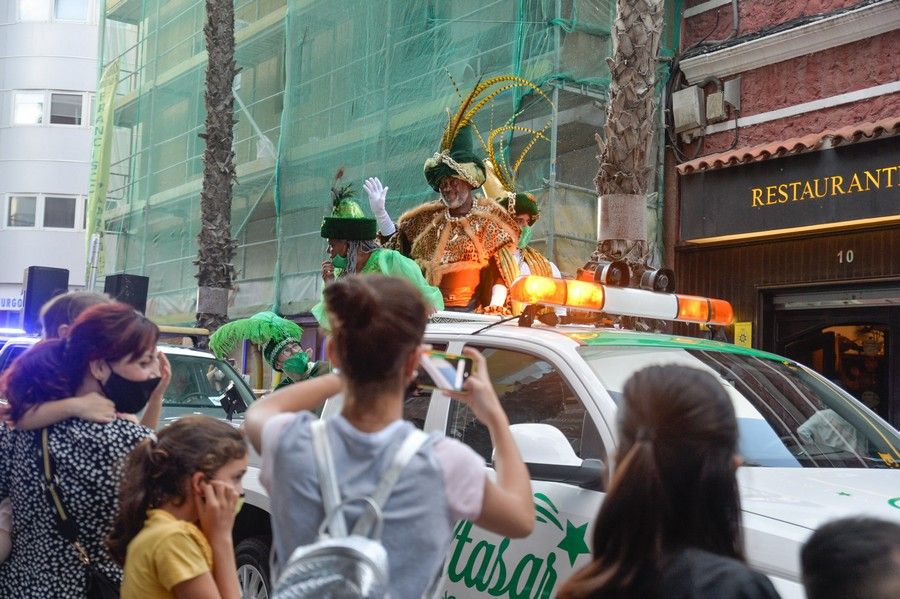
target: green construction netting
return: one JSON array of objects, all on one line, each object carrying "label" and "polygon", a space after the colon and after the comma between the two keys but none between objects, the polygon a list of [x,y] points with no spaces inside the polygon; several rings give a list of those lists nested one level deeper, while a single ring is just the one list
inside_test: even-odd
[{"label": "green construction netting", "polygon": [[[551,255],[564,273],[573,273],[595,246],[596,203],[592,180],[596,172],[595,132],[603,128],[607,83],[606,57],[611,54],[609,31],[616,5],[610,0],[235,0],[237,61],[242,70],[235,84],[236,105],[235,148],[238,178],[234,188],[232,227],[239,245],[235,261],[237,272],[230,317],[240,317],[271,306],[289,315],[307,312],[321,292],[320,270],[326,243],[318,236],[321,219],[329,210],[329,188],[335,171],[342,166],[366,203],[360,184],[368,176],[378,176],[390,189],[387,206],[394,219],[406,209],[435,197],[422,175],[423,161],[436,151],[448,109],[459,103],[450,76],[464,92],[480,77],[514,73],[540,84],[555,105],[523,92],[506,93],[476,119],[482,131],[515,115],[518,123],[538,124],[554,119],[548,138],[533,149],[519,171],[518,188],[535,192],[543,208],[533,244]],[[203,35],[205,4],[202,0],[106,0],[102,33],[102,70],[115,61],[119,69],[112,129],[101,134],[113,144],[103,225],[107,233],[105,271],[141,274],[150,277],[148,313],[160,322],[192,323],[196,296],[195,265],[202,169],[203,89],[206,56]],[[669,55],[677,44],[677,20],[669,17],[661,51]],[[658,242],[659,201],[648,206],[650,240]],[[526,139],[507,135],[505,145],[514,156]],[[680,2],[672,1],[666,14],[679,14]]]}]

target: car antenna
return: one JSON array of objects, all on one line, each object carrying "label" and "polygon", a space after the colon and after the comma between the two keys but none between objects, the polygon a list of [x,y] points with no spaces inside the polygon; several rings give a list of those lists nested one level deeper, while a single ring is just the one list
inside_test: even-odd
[{"label": "car antenna", "polygon": [[498,325],[518,319],[521,316],[517,315],[506,317],[491,323],[477,330],[471,334],[476,335],[486,330]]}]

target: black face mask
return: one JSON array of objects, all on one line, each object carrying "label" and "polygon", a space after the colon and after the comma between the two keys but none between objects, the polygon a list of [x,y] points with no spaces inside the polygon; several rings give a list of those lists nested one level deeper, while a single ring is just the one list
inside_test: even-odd
[{"label": "black face mask", "polygon": [[160,382],[160,377],[151,378],[141,381],[135,381],[127,379],[114,372],[110,366],[111,373],[106,382],[101,385],[103,393],[114,403],[116,411],[121,413],[134,414],[142,410],[148,402],[150,397]]}]

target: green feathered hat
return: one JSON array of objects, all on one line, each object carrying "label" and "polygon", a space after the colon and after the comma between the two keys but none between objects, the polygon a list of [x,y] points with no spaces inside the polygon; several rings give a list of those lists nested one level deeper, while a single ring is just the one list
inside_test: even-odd
[{"label": "green feathered hat", "polygon": [[263,358],[271,367],[275,369],[275,360],[285,346],[292,342],[300,344],[303,329],[296,323],[281,317],[271,311],[264,311],[256,314],[249,318],[236,320],[225,324],[215,331],[209,338],[209,348],[220,360],[232,352],[238,343],[246,339],[262,347]]},{"label": "green feathered hat", "polygon": [[[533,194],[525,192],[520,192],[515,194],[515,199],[513,209],[516,215],[526,214],[532,216],[535,220],[539,217],[540,213],[539,207]],[[499,204],[508,210],[510,200],[509,195],[498,200]]]},{"label": "green feathered hat", "polygon": [[466,181],[474,188],[480,187],[485,182],[485,167],[482,159],[475,155],[471,125],[465,125],[458,130],[449,141],[447,147],[443,147],[443,142],[441,149],[425,162],[424,169],[425,177],[428,183],[435,191],[439,191],[439,182],[449,175]]},{"label": "green feathered hat", "polygon": [[327,239],[339,239],[351,241],[362,241],[375,239],[377,235],[377,221],[366,216],[358,203],[350,199],[355,193],[351,185],[340,186],[340,181],[343,176],[342,167],[337,173],[331,189],[332,215],[324,217],[320,231],[321,237]]}]

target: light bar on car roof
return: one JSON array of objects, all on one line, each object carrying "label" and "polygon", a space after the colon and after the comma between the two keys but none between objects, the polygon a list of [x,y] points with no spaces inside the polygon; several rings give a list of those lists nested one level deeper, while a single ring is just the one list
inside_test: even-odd
[{"label": "light bar on car roof", "polygon": [[538,304],[637,317],[720,325],[730,325],[734,318],[732,306],[724,300],[679,294],[660,293],[637,289],[606,286],[599,283],[570,279],[560,279],[531,275],[517,278],[511,287],[510,294],[512,300],[526,304]]}]

